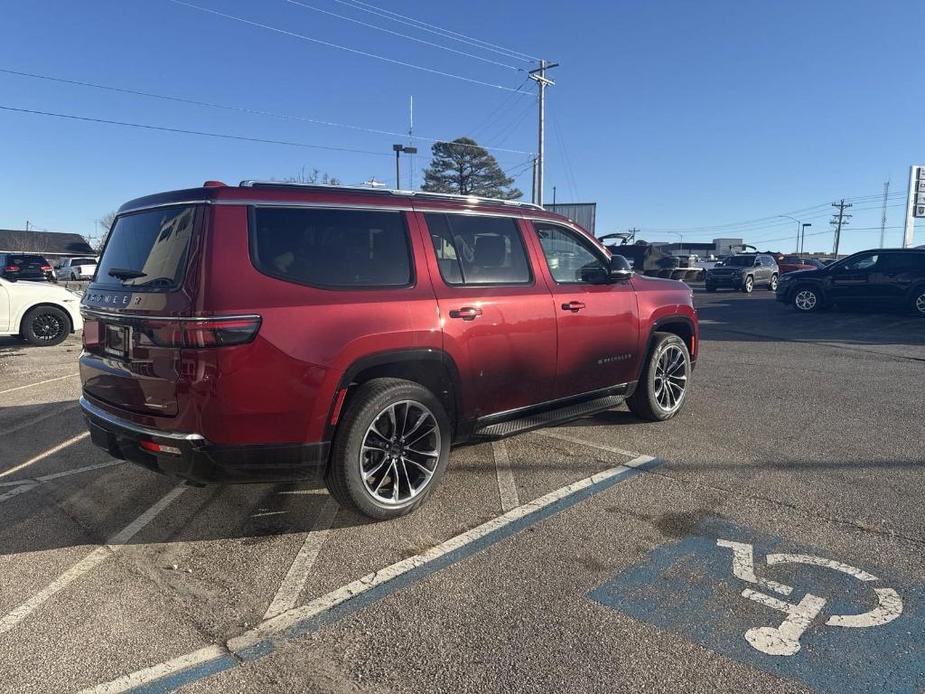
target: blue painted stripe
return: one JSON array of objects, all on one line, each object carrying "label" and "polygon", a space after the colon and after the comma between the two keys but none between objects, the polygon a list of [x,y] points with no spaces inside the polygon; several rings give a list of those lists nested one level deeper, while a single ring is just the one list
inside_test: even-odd
[{"label": "blue painted stripe", "polygon": [[233,654],[225,655],[128,691],[138,694],[159,694],[173,690],[245,662],[257,660],[273,652],[279,645],[298,636],[314,632],[326,625],[334,623],[387,597],[411,584],[421,581],[439,571],[474,555],[524,530],[624,481],[631,479],[663,463],[660,459],[653,459],[625,472],[594,483],[497,529],[474,541],[445,554],[438,558],[398,576],[338,605],[294,625],[279,635]]}]

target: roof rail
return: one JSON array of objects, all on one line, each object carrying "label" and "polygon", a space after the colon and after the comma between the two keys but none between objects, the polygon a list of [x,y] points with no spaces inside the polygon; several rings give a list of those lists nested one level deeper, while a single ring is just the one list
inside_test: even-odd
[{"label": "roof rail", "polygon": [[496,205],[543,210],[542,206],[533,203],[468,195],[385,188],[376,188],[361,186],[347,186],[326,184],[249,180],[245,180],[240,183],[240,187],[259,188],[295,188],[308,190],[327,191],[361,192],[367,194],[375,194],[393,196],[405,196],[416,198],[462,202],[467,202],[471,204]]}]

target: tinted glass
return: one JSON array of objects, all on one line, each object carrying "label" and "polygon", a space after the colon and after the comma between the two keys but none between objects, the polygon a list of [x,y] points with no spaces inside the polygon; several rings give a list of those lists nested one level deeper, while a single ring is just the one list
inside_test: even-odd
[{"label": "tinted glass", "polygon": [[409,242],[402,212],[271,208],[256,208],[250,241],[252,259],[256,267],[264,273],[287,281],[319,287],[334,288],[408,286],[412,280]]},{"label": "tinted glass", "polygon": [[910,253],[898,252],[885,254],[881,257],[877,267],[878,271],[897,273],[906,272],[925,271],[925,253]]},{"label": "tinted glass", "polygon": [[733,256],[725,260],[723,264],[728,267],[750,267],[754,265],[755,260],[755,256]]},{"label": "tinted glass", "polygon": [[515,220],[507,218],[472,216],[448,214],[425,214],[443,280],[448,284],[455,285],[522,284],[531,282],[531,276],[522,240]]},{"label": "tinted glass", "polygon": [[607,267],[603,259],[590,249],[592,243],[581,238],[579,234],[570,230],[557,226],[537,224],[536,229],[551,274],[557,283],[578,283],[587,282],[586,276],[597,270],[596,280],[600,280],[600,271],[606,271]]},{"label": "tinted glass", "polygon": [[[195,207],[170,207],[118,217],[111,231],[96,275],[95,286],[128,287],[135,289],[174,289],[183,279],[195,215]],[[137,278],[130,275],[141,272]],[[113,276],[119,273],[123,279]]]},{"label": "tinted glass", "polygon": [[78,258],[70,260],[70,265],[74,266],[78,265],[91,264],[95,264],[97,261],[91,258]]},{"label": "tinted glass", "polygon": [[878,255],[876,254],[868,254],[850,260],[841,265],[839,269],[843,271],[858,271],[867,270],[873,267],[877,263]]}]

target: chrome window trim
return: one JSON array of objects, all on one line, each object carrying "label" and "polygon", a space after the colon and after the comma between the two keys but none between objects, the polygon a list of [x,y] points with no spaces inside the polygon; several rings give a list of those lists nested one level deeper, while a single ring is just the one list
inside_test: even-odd
[{"label": "chrome window trim", "polygon": [[304,202],[292,201],[256,200],[214,200],[213,205],[236,205],[250,207],[297,208],[344,210],[371,211],[385,211],[408,212],[412,211],[412,206],[392,205],[384,205],[361,203]]},{"label": "chrome window trim", "polygon": [[187,433],[169,432],[140,425],[113,415],[91,403],[82,395],[79,401],[81,409],[86,413],[115,426],[132,432],[146,436],[177,441],[198,442],[206,442],[205,436],[195,433]]}]

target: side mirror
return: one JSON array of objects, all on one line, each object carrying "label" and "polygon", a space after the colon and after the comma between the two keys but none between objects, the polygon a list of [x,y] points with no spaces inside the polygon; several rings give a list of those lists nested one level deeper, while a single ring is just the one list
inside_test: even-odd
[{"label": "side mirror", "polygon": [[610,262],[609,273],[610,280],[613,282],[628,281],[634,275],[634,271],[625,257],[621,255],[613,255]]}]

